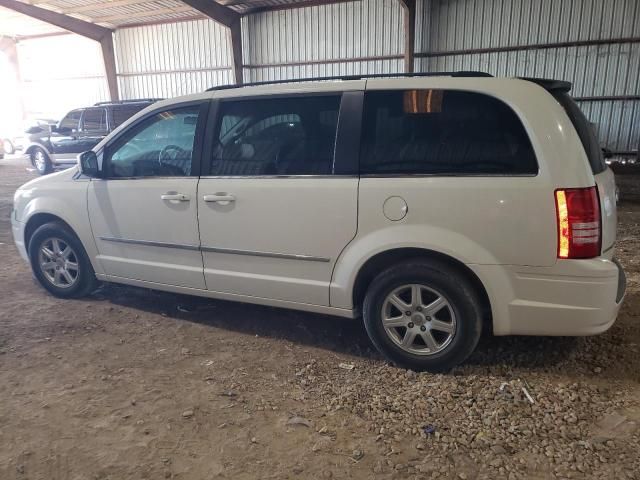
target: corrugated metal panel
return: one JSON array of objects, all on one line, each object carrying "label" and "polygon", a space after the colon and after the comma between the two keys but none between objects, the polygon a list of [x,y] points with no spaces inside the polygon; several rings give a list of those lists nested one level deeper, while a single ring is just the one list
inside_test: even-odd
[{"label": "corrugated metal panel", "polygon": [[[562,2],[549,0],[419,0],[417,19],[416,52],[453,52],[462,50],[536,45],[567,42],[640,37],[640,0],[571,0]],[[568,80],[574,84],[572,94],[579,97],[640,95],[640,43],[613,43],[604,45],[570,46],[543,49],[448,55],[416,59],[417,71],[481,70],[499,76],[533,76]],[[632,151],[638,148],[640,102],[634,100],[582,102],[582,107],[589,119],[596,125],[602,145],[616,151]]]},{"label": "corrugated metal panel", "polygon": [[512,45],[523,45],[640,36],[640,6],[638,0],[570,0],[566,1],[544,0],[419,0],[419,17],[429,19],[422,25],[430,34],[421,36],[417,51],[444,51]]},{"label": "corrugated metal panel", "polygon": [[121,95],[123,99],[146,97],[164,97],[168,98],[202,91],[211,86],[232,83],[233,78],[232,69],[231,48],[227,29],[212,21],[202,19],[200,20],[118,29],[115,36],[117,72]]},{"label": "corrugated metal panel", "polygon": [[[21,87],[25,113],[27,117],[61,118],[66,112],[74,108],[90,105],[96,102],[108,100],[109,98],[102,57],[99,44],[91,40],[75,35],[61,35],[49,37],[18,41],[17,48],[22,83]],[[73,52],[73,55],[65,55],[60,52]]]},{"label": "corrugated metal panel", "polygon": [[[402,71],[402,60],[388,57],[398,57],[402,55],[404,36],[402,25],[402,10],[398,0],[363,0],[359,2],[352,2],[262,13],[249,15],[243,19],[243,34],[244,62],[247,66],[245,80],[255,81],[362,73],[388,73]],[[379,60],[364,60],[368,57],[387,57]]]}]

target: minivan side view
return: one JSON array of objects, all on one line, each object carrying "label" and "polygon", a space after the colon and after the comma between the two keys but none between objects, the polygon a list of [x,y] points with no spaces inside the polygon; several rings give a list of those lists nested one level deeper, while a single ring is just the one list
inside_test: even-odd
[{"label": "minivan side view", "polygon": [[60,298],[78,297],[92,292],[100,280],[195,295],[362,319],[371,341],[389,361],[414,370],[444,371],[464,361],[474,350],[483,331],[498,335],[590,335],[606,331],[614,322],[625,293],[625,274],[613,255],[617,223],[614,176],[604,162],[593,129],[570,96],[568,82],[537,79],[494,78],[485,74],[459,73],[359,78],[215,88],[200,94],[159,102],[136,114],[79,159],[79,167],[28,182],[15,193],[12,226],[16,245],[43,287]]},{"label": "minivan side view", "polygon": [[100,102],[91,107],[76,109],[71,111],[56,125],[49,127],[43,126],[30,129],[27,144],[24,149],[32,164],[40,175],[51,173],[58,166],[73,166],[77,161],[77,155],[94,147],[107,135],[130,117],[159,99],[140,99],[115,102]]}]

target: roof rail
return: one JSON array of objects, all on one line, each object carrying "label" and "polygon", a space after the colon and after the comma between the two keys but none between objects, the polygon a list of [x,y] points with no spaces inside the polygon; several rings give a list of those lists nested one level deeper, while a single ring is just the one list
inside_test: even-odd
[{"label": "roof rail", "polygon": [[98,102],[93,105],[98,106],[115,105],[124,104],[147,103],[151,103],[159,101],[164,100],[163,98],[142,98],[140,99],[132,99],[116,101],[110,101]]},{"label": "roof rail", "polygon": [[221,85],[208,88],[207,91],[215,91],[254,86],[271,85],[275,84],[313,82],[322,81],[334,81],[338,80],[343,81],[382,78],[396,78],[419,77],[447,76],[456,77],[492,77],[490,73],[475,71],[458,71],[454,72],[430,72],[408,73],[363,74],[359,75],[334,76],[301,78],[297,79],[286,79],[239,84]]}]

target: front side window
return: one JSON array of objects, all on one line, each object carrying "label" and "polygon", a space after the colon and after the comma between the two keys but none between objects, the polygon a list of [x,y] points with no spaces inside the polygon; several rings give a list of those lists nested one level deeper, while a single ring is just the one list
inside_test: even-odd
[{"label": "front side window", "polygon": [[473,92],[446,90],[369,91],[365,96],[360,165],[360,173],[382,175],[392,174],[489,175],[507,175],[536,174],[538,170],[536,158],[529,138],[519,118],[507,104],[493,97]]},{"label": "front side window", "polygon": [[159,112],[132,127],[107,148],[106,164],[108,178],[134,177],[163,176],[191,176],[192,160],[196,130],[200,107],[196,105]]},{"label": "front side window", "polygon": [[83,117],[83,126],[82,130],[86,132],[107,132],[107,124],[106,109],[102,108],[92,108],[85,110]]},{"label": "front side window", "polygon": [[80,110],[77,110],[70,112],[60,121],[59,125],[59,129],[65,131],[77,131],[79,127],[80,117],[81,119],[82,111]]},{"label": "front side window", "polygon": [[217,142],[211,159],[210,174],[216,176],[311,175],[326,175],[332,173],[340,98],[339,95],[266,99],[255,99],[240,101],[227,101],[222,103],[217,132]]}]

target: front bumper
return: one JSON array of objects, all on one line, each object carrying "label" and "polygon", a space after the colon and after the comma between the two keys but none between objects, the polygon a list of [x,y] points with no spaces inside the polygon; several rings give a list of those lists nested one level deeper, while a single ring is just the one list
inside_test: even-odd
[{"label": "front bumper", "polygon": [[623,269],[617,261],[604,258],[583,260],[559,260],[554,267],[481,267],[477,273],[487,288],[492,308],[494,333],[499,335],[578,336],[598,334],[610,328],[616,320],[626,289],[626,279]]},{"label": "front bumper", "polygon": [[21,256],[28,264],[29,260],[27,250],[24,240],[24,231],[26,224],[16,220],[15,216],[15,212],[12,212],[11,218],[12,232],[15,244]]}]

